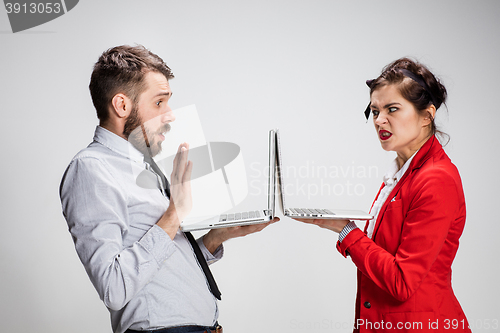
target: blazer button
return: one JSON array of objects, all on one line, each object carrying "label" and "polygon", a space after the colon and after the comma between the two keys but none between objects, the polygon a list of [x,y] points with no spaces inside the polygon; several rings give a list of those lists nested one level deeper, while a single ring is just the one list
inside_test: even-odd
[{"label": "blazer button", "polygon": [[372,308],[371,307],[371,303],[369,302],[364,302],[364,307],[368,309]]}]

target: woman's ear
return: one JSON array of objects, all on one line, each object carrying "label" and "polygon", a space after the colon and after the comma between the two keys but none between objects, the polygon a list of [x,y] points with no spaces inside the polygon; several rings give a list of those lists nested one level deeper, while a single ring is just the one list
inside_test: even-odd
[{"label": "woman's ear", "polygon": [[434,121],[436,110],[435,106],[432,104],[425,110],[426,114],[423,120],[424,120],[423,125],[425,127],[430,125]]}]

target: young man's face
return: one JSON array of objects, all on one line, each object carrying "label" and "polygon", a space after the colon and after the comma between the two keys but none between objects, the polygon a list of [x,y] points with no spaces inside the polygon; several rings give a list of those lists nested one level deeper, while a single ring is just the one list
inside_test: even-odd
[{"label": "young man's face", "polygon": [[170,129],[169,123],[174,121],[175,117],[172,110],[168,104],[170,97],[173,95],[168,81],[163,74],[156,72],[149,72],[145,74],[144,81],[146,88],[140,95],[137,104],[133,108],[125,126],[125,132],[129,131],[128,140],[140,151],[144,154],[150,154],[154,156],[161,152],[161,145],[165,138],[164,134]]}]

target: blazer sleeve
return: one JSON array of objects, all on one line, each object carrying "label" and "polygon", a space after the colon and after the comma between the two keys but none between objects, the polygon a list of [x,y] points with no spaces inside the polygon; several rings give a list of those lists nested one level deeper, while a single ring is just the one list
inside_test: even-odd
[{"label": "blazer sleeve", "polygon": [[[379,287],[400,301],[404,301],[411,297],[419,287],[431,268],[442,248],[460,204],[458,188],[452,176],[443,169],[433,169],[415,176],[410,186],[409,207],[403,217],[403,223],[401,235],[394,235],[394,240],[400,242],[395,255],[390,253],[370,239],[359,229],[351,231],[337,247],[344,256],[348,253],[360,271],[369,278]],[[383,216],[381,223],[402,223],[399,221],[386,221]]]}]

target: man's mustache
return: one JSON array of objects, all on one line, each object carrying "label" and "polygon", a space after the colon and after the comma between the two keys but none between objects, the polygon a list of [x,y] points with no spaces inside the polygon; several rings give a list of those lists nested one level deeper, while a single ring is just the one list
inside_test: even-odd
[{"label": "man's mustache", "polygon": [[169,132],[171,129],[171,128],[170,124],[164,124],[166,125],[162,126],[158,132],[158,134],[165,133]]},{"label": "man's mustache", "polygon": [[[144,139],[145,139],[146,146],[149,148],[150,147],[150,143],[148,137],[148,132],[145,127],[144,122],[140,127],[142,131]],[[170,124],[166,124],[162,126],[161,126],[156,133],[156,134],[160,134],[169,132],[171,129],[171,128]]]}]

